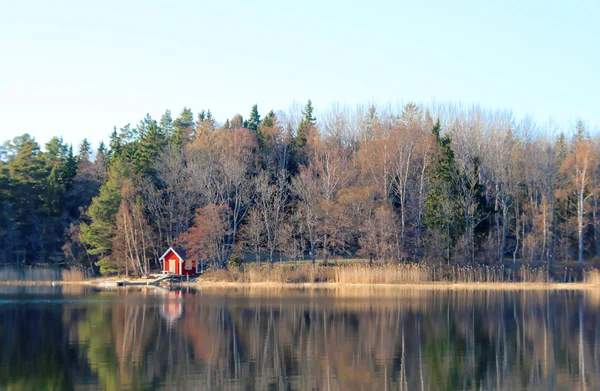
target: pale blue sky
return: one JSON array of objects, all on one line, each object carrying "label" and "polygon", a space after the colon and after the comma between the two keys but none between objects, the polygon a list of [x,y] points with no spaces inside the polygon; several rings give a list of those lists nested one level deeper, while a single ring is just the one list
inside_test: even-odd
[{"label": "pale blue sky", "polygon": [[86,136],[95,142],[106,138],[114,125],[136,124],[147,112],[157,119],[168,107],[175,117],[185,105],[197,112],[208,107],[221,122],[239,112],[246,116],[255,102],[262,113],[287,107],[296,101],[312,99],[317,109],[329,109],[334,102],[353,105],[361,102],[456,101],[468,104],[477,102],[488,108],[511,109],[518,116],[531,113],[539,123],[551,117],[567,127],[581,116],[592,127],[600,126],[600,0],[549,1],[377,1],[357,2],[325,1],[112,1],[0,1],[0,132],[2,141],[28,131],[42,143],[54,134],[76,143]]}]

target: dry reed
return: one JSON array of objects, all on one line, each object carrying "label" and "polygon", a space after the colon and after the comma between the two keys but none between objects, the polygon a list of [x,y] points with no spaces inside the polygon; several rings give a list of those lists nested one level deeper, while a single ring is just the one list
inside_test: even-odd
[{"label": "dry reed", "polygon": [[66,269],[62,271],[61,280],[63,282],[79,282],[88,280],[91,276],[87,270],[81,269]]},{"label": "dry reed", "polygon": [[67,269],[63,269],[55,267],[16,268],[10,267],[5,267],[0,269],[0,283],[46,283],[58,281],[65,282],[79,282],[84,281],[90,278],[89,273],[85,270],[79,268]]},{"label": "dry reed", "polygon": [[46,268],[42,267],[38,268],[21,268],[5,267],[0,270],[0,282],[39,282],[56,281],[61,279],[61,271],[57,268]]},{"label": "dry reed", "polygon": [[583,282],[589,284],[596,285],[600,285],[600,272],[596,269],[591,269],[593,270],[585,271],[583,273]]},{"label": "dry reed", "polygon": [[377,263],[370,266],[366,264],[355,264],[325,267],[305,263],[301,264],[249,265],[239,270],[223,270],[209,271],[202,276],[201,281],[220,282],[232,282],[256,284],[261,283],[275,283],[279,284],[294,283],[315,283],[322,282],[344,284],[417,284],[442,282],[447,283],[503,283],[512,282],[535,283],[547,283],[552,282],[546,268],[534,268],[523,266],[517,269],[505,268],[498,266],[432,266],[425,264],[394,263],[384,264]]}]

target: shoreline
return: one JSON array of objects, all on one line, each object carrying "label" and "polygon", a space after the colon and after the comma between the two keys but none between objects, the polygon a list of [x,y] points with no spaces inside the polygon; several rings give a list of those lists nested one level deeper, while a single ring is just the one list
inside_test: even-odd
[{"label": "shoreline", "polygon": [[372,284],[358,283],[339,283],[335,282],[311,283],[288,283],[266,282],[249,283],[243,282],[219,282],[203,281],[205,282],[185,283],[176,284],[180,286],[200,288],[262,288],[266,289],[273,288],[328,290],[342,288],[350,288],[400,290],[508,290],[600,290],[600,285],[588,283],[538,283],[516,282],[492,283],[464,283],[442,282],[385,284],[381,283]]},{"label": "shoreline", "polygon": [[[489,282],[485,283],[477,282],[470,283],[460,282],[434,282],[412,283],[350,283],[328,282],[304,283],[258,282],[197,281],[195,282],[185,282],[173,283],[168,286],[193,288],[197,289],[210,288],[226,289],[231,288],[238,289],[243,288],[274,289],[331,290],[343,288],[377,289],[396,290],[486,290],[507,291],[524,290],[528,291],[535,290],[596,290],[600,290],[600,284],[578,282],[570,283],[560,282],[542,283],[520,282]],[[81,281],[0,281],[0,286],[52,286],[73,285],[99,287],[134,287],[157,286],[157,285],[148,284],[148,280],[142,279],[114,279],[93,279]]]}]

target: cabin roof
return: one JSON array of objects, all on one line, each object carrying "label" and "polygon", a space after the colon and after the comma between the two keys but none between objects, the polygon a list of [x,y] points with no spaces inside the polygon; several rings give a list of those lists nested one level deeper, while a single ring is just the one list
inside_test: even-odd
[{"label": "cabin roof", "polygon": [[177,257],[182,260],[185,260],[186,256],[185,251],[184,249],[178,247],[178,248],[169,247],[165,252],[159,259],[159,260],[163,260],[168,253],[170,252],[168,251],[173,251]]}]

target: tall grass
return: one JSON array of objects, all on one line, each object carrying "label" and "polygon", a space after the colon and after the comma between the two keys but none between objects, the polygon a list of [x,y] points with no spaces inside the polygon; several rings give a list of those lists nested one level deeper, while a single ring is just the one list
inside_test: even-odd
[{"label": "tall grass", "polygon": [[299,266],[291,265],[277,265],[249,265],[241,270],[236,269],[207,271],[202,277],[202,281],[223,282],[262,283],[303,283],[330,282],[333,278],[334,272],[333,268],[318,266],[313,267],[311,264],[304,264]]},{"label": "tall grass", "polygon": [[334,282],[338,283],[353,284],[387,284],[410,283],[420,283],[432,281],[432,276],[430,268],[413,264],[389,264],[385,265],[379,265],[370,267],[365,265],[355,265],[344,267],[334,267]]},{"label": "tall grass", "polygon": [[57,281],[61,279],[61,270],[57,268],[21,268],[5,267],[0,269],[0,281],[5,282],[34,282],[53,281]]},{"label": "tall grass", "polygon": [[[356,264],[326,267],[309,264],[291,265],[250,265],[241,270],[224,270],[208,271],[200,280],[218,282],[263,283],[308,283],[323,282],[347,284],[408,284],[437,282],[456,283],[498,283],[511,282],[546,283],[551,281],[546,268],[533,268],[524,266],[518,269],[513,269],[496,266],[432,266],[425,264],[391,263],[393,264],[376,264],[371,266],[363,264]],[[597,280],[600,281],[600,272]]]},{"label": "tall grass", "polygon": [[583,282],[588,284],[599,285],[600,285],[600,271],[596,269],[591,269],[593,270],[585,271],[583,273]]},{"label": "tall grass", "polygon": [[82,269],[77,268],[69,269],[62,269],[54,267],[15,268],[13,267],[2,267],[0,270],[0,283],[18,283],[22,282],[26,283],[59,281],[66,282],[74,282],[83,281],[90,277],[89,273]]},{"label": "tall grass", "polygon": [[64,269],[62,272],[61,281],[66,282],[79,282],[87,280],[91,277],[91,273],[87,270],[79,268],[74,268],[72,269]]}]

